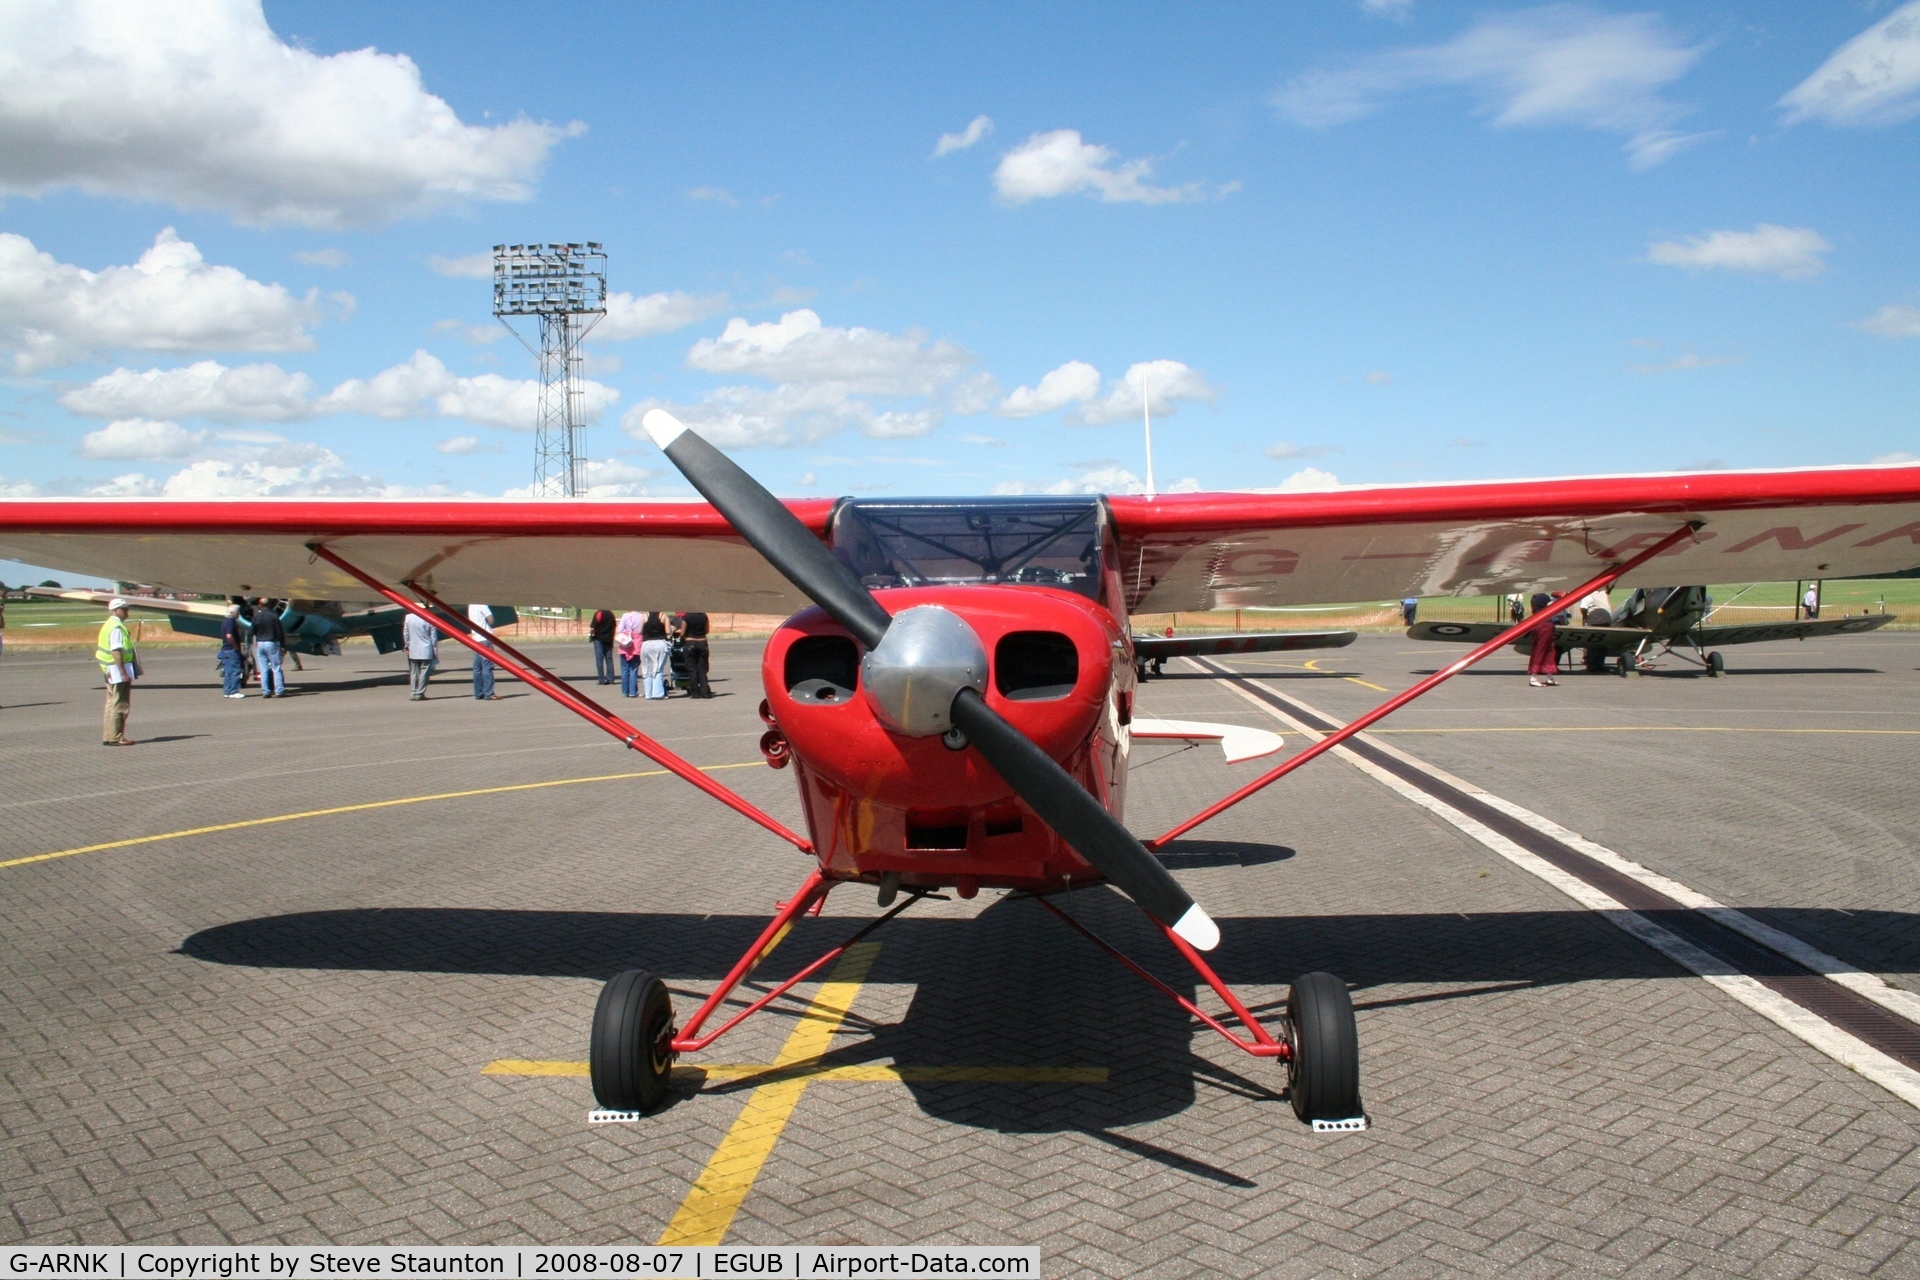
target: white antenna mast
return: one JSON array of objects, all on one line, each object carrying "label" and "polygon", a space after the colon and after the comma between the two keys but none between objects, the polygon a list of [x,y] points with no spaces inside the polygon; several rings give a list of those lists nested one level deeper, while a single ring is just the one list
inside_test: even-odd
[{"label": "white antenna mast", "polygon": [[1155,482],[1152,449],[1150,403],[1148,375],[1143,369],[1141,385],[1143,401],[1143,417],[1145,433],[1146,463],[1146,486],[1148,496],[1156,496],[1157,490]]}]

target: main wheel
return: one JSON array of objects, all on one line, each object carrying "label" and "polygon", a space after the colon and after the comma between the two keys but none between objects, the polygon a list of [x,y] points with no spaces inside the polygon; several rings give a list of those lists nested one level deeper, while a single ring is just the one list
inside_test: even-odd
[{"label": "main wheel", "polygon": [[1617,669],[1620,676],[1625,678],[1635,673],[1635,659],[1631,653],[1624,652],[1619,655]]},{"label": "main wheel", "polygon": [[666,1095],[673,1055],[669,1046],[673,1024],[671,1001],[664,983],[646,971],[629,970],[619,973],[603,987],[597,1003],[592,1026],[590,1048],[590,1076],[595,1097],[603,1108],[622,1111],[646,1111],[657,1105]]},{"label": "main wheel", "polygon": [[1725,661],[1723,655],[1717,651],[1706,654],[1706,667],[1709,677],[1718,677],[1723,675],[1725,670]]},{"label": "main wheel", "polygon": [[1346,985],[1334,975],[1318,971],[1298,977],[1289,991],[1287,1012],[1290,1034],[1289,1088],[1293,1108],[1301,1121],[1356,1119],[1363,1114],[1359,1086],[1359,1050],[1354,1013]]}]

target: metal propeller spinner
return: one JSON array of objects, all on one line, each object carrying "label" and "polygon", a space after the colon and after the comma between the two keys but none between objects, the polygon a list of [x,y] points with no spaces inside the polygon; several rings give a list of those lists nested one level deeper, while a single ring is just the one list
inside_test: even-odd
[{"label": "metal propeller spinner", "polygon": [[920,606],[892,617],[843,562],[773,495],[725,455],[664,410],[653,409],[642,420],[647,434],[686,478],[757,551],[864,646],[863,679],[877,714],[896,732],[917,737],[958,734],[989,763],[1038,816],[1108,880],[1198,950],[1211,950],[1220,942],[1218,927],[1171,875],[1105,807],[1021,731],[988,706],[984,694],[988,655],[967,621],[939,606]]}]

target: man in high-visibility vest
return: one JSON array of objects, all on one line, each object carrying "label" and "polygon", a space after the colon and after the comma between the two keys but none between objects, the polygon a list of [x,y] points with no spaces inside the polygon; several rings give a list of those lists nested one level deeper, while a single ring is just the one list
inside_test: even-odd
[{"label": "man in high-visibility vest", "polygon": [[129,607],[126,600],[116,597],[109,602],[109,616],[99,632],[95,656],[102,669],[106,685],[106,699],[103,717],[103,746],[135,745],[125,732],[130,707],[131,687],[140,670],[127,622]]}]

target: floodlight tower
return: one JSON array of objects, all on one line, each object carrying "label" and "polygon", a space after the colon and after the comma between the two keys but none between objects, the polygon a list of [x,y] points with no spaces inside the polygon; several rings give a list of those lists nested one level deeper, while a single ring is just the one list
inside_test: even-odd
[{"label": "floodlight tower", "polygon": [[[605,313],[605,255],[599,242],[494,245],[494,314],[537,359],[541,371],[536,427],[536,493],[542,496],[582,497],[587,490],[584,424],[581,418],[580,341]],[[537,350],[510,323],[514,316],[536,316],[541,326]]]}]

